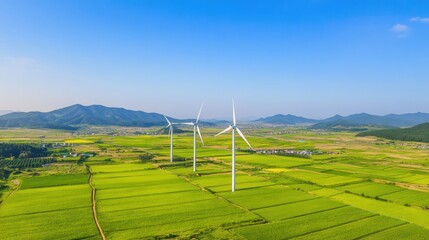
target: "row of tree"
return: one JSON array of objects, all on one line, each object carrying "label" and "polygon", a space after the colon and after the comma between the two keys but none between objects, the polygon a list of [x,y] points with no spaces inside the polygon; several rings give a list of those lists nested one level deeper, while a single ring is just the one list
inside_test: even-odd
[{"label": "row of tree", "polygon": [[15,158],[12,160],[0,160],[0,169],[7,169],[5,168],[13,169],[17,168],[18,169],[25,169],[41,167],[46,164],[48,164],[58,161],[54,158]]}]

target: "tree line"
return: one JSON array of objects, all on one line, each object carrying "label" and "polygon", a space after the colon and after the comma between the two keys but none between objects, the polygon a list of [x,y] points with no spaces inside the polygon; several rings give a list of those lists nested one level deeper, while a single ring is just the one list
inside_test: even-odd
[{"label": "tree line", "polygon": [[0,159],[3,158],[30,158],[45,157],[49,156],[50,152],[49,154],[48,148],[38,145],[34,144],[14,143],[0,143]]},{"label": "tree line", "polygon": [[410,128],[396,129],[387,129],[383,130],[371,131],[363,132],[356,135],[358,136],[373,136],[394,140],[410,141],[425,142],[429,142],[429,123],[425,123]]}]

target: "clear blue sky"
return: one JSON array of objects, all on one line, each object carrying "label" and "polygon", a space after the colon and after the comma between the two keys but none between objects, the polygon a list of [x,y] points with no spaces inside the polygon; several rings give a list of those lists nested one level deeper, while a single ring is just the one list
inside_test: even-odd
[{"label": "clear blue sky", "polygon": [[131,1],[60,0],[42,1],[0,0],[0,109],[47,111],[77,103],[124,107],[129,109],[160,112],[176,117],[191,117],[196,115],[201,101],[206,102],[203,118],[230,118],[232,96],[236,99],[238,116],[243,119],[280,113],[288,113],[310,117],[321,118],[336,114],[347,114],[363,112],[378,114],[429,111],[429,13],[429,0],[350,0],[240,1],[222,0],[200,1],[173,0]]}]

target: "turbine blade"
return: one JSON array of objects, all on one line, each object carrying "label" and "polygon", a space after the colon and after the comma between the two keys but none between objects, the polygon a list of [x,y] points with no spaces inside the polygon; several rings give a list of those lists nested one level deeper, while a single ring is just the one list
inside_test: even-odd
[{"label": "turbine blade", "polygon": [[239,129],[240,128],[236,128],[236,129],[238,133],[243,139],[252,150],[254,149],[252,147],[243,134]]},{"label": "turbine blade", "polygon": [[226,132],[227,132],[232,129],[232,126],[227,127],[226,129],[219,133],[215,135],[215,137],[220,135]]},{"label": "turbine blade", "polygon": [[164,117],[169,124],[170,126],[171,124],[171,123],[164,114]]},{"label": "turbine blade", "polygon": [[203,106],[203,104],[202,104],[199,111],[196,121],[196,123],[198,123],[201,113]]},{"label": "turbine blade", "polygon": [[169,131],[169,135],[172,135],[172,127],[170,123]]},{"label": "turbine blade", "polygon": [[187,122],[189,123],[177,123],[180,124],[185,125],[189,125],[193,126],[195,124],[191,122]]},{"label": "turbine blade", "polygon": [[197,124],[196,129],[197,127],[197,131],[201,140],[201,141],[204,146],[204,143],[201,133],[199,126]]},{"label": "turbine blade", "polygon": [[233,104],[233,124],[235,127],[236,123],[235,108],[235,106],[234,99],[232,99],[232,104],[233,102],[232,106]]}]

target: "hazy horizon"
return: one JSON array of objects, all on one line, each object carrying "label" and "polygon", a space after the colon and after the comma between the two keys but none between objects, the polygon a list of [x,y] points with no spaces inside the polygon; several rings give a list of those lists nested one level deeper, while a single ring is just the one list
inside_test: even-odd
[{"label": "hazy horizon", "polygon": [[97,104],[128,109],[162,113],[179,118],[194,118],[201,104],[206,103],[201,118],[230,119],[232,96],[236,101],[238,118],[247,120],[279,114],[289,114],[318,119],[330,117],[336,114],[345,115],[364,112],[374,114],[429,112],[429,100],[427,96],[429,69],[429,49],[427,45],[429,37],[429,2],[415,1],[355,1],[233,1],[169,1],[167,5],[161,1],[144,1],[129,3],[121,1],[3,1],[0,12],[0,81],[2,92],[0,99],[0,110],[27,111],[48,111],[79,103],[85,105]]},{"label": "hazy horizon", "polygon": [[[380,114],[365,112],[357,112],[349,114],[340,114],[336,113],[331,115],[326,116],[317,118],[318,117],[312,117],[291,113],[286,112],[282,113],[281,111],[277,113],[273,113],[269,115],[259,116],[247,116],[243,117],[237,116],[237,120],[246,121],[256,120],[261,118],[270,117],[279,114],[286,115],[290,114],[298,117],[302,117],[317,120],[323,120],[332,117],[336,115],[340,115],[344,117],[355,114],[362,114],[362,113],[374,115],[383,116],[390,114],[405,114],[412,113],[410,114],[417,113],[427,113],[425,112],[392,112],[384,114]],[[72,105],[81,105],[85,106],[96,105],[101,105],[106,107],[119,108],[123,108],[129,110],[136,111],[140,111],[149,112],[141,109],[129,109],[124,107],[118,106],[108,106],[100,104],[92,104],[86,105],[77,103]],[[231,116],[221,117],[206,117],[202,116],[201,120],[231,120]],[[30,111],[24,111],[6,110],[0,109],[0,116],[6,114],[10,112],[32,112]],[[178,117],[173,115],[168,115],[168,116],[181,119],[192,119],[197,116]],[[64,108],[70,106],[63,106],[65,107],[57,108],[45,111],[31,110],[38,112],[48,112],[59,109]],[[155,113],[164,114],[163,112],[155,111],[150,112],[151,113]]]}]

